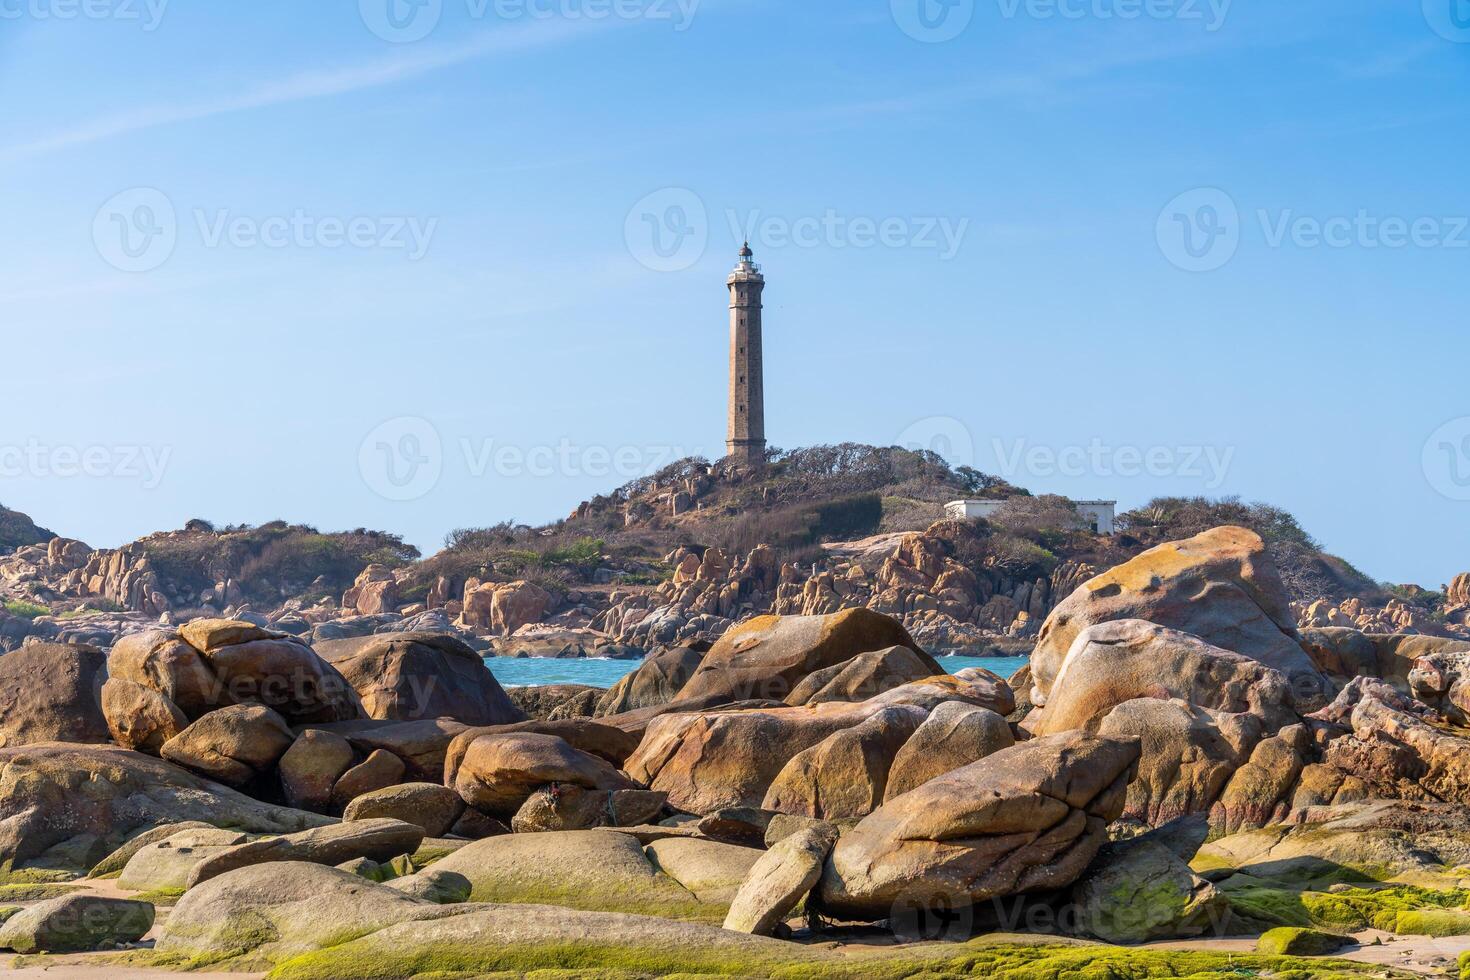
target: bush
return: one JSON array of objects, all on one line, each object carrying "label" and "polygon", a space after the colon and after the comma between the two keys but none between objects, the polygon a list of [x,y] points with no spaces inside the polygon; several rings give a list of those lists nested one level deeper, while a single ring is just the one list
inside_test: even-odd
[{"label": "bush", "polygon": [[1,604],[7,613],[25,619],[33,619],[49,613],[49,609],[44,606],[20,600],[4,600]]}]

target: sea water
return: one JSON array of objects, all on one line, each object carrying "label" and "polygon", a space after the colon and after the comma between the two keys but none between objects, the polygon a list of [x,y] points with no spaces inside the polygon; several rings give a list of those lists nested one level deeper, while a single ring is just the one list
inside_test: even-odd
[{"label": "sea water", "polygon": [[[582,684],[607,688],[641,665],[642,660],[503,658],[487,658],[485,663],[504,687],[533,686],[556,684]],[[1006,678],[1026,663],[1026,658],[969,657],[956,655],[937,657],[939,662],[950,674],[969,667],[981,667]]]}]

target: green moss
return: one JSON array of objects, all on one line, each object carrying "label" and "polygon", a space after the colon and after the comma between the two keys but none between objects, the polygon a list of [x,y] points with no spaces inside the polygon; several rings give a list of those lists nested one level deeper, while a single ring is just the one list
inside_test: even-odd
[{"label": "green moss", "polygon": [[1460,889],[1437,890],[1405,885],[1379,888],[1353,888],[1332,892],[1296,891],[1257,884],[1229,887],[1224,888],[1236,916],[1260,926],[1322,927],[1339,931],[1354,931],[1370,927],[1401,934],[1448,936],[1470,934],[1470,890]]},{"label": "green moss", "polygon": [[62,883],[76,880],[77,875],[66,871],[54,869],[30,868],[14,869],[8,864],[2,864],[0,868],[0,885]]},{"label": "green moss", "polygon": [[1351,942],[1351,938],[1309,929],[1290,927],[1280,927],[1267,932],[1258,939],[1256,948],[1259,953],[1270,955],[1319,956],[1334,952]]},{"label": "green moss", "polygon": [[1457,963],[1460,980],[1470,980],[1470,949],[1459,954]]},{"label": "green moss", "polygon": [[22,909],[18,906],[6,906],[0,908],[0,923],[3,923]]},{"label": "green moss", "polygon": [[47,900],[60,897],[70,893],[82,890],[81,886],[62,884],[0,884],[0,902],[27,902]]},{"label": "green moss", "polygon": [[130,896],[134,900],[148,903],[158,907],[170,907],[177,904],[178,900],[185,894],[185,888],[161,888],[143,892]]},{"label": "green moss", "polygon": [[792,946],[790,959],[753,960],[747,950],[659,949],[580,944],[481,948],[443,945],[409,950],[386,950],[369,939],[363,943],[308,954],[286,961],[269,974],[269,980],[337,980],[344,977],[383,980],[411,977],[495,975],[545,977],[614,978],[739,976],[777,980],[910,980],[969,977],[996,980],[1151,980],[1155,978],[1187,978],[1191,980],[1229,980],[1245,976],[1268,975],[1278,980],[1344,980],[1363,977],[1409,977],[1407,973],[1343,961],[1208,952],[1139,950],[1104,946],[1014,945],[977,942],[958,947],[930,947],[883,953],[844,955]]},{"label": "green moss", "polygon": [[729,912],[728,905],[702,903],[691,896],[687,901],[654,898],[645,892],[635,890],[625,894],[613,888],[587,889],[572,881],[562,886],[530,886],[517,882],[477,882],[468,901],[478,903],[558,906],[579,911],[614,912],[721,925]]}]

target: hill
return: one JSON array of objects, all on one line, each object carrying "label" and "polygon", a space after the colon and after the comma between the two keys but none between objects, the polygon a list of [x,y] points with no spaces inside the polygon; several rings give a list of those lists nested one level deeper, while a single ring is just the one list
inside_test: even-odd
[{"label": "hill", "polygon": [[18,548],[47,542],[57,536],[52,532],[39,526],[27,515],[0,505],[0,555],[12,552]]}]

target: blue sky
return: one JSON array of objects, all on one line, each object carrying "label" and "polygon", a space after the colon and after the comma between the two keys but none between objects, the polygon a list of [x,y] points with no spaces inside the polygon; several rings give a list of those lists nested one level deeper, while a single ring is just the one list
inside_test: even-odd
[{"label": "blue sky", "polygon": [[559,518],[583,499],[679,455],[722,451],[727,330],[723,280],[747,231],[767,272],[767,420],[772,443],[786,448],[841,440],[929,445],[1035,490],[1138,504],[1157,494],[1235,494],[1288,507],[1328,546],[1378,578],[1436,586],[1470,565],[1470,401],[1465,388],[1470,189],[1466,180],[1470,7],[1464,0],[1272,3],[1234,0],[906,0],[454,0],[223,4],[114,0],[0,0],[0,206],[0,356],[6,380],[0,440],[0,500],[64,534],[108,546],[193,518],[394,529],[429,552],[452,527]]}]

